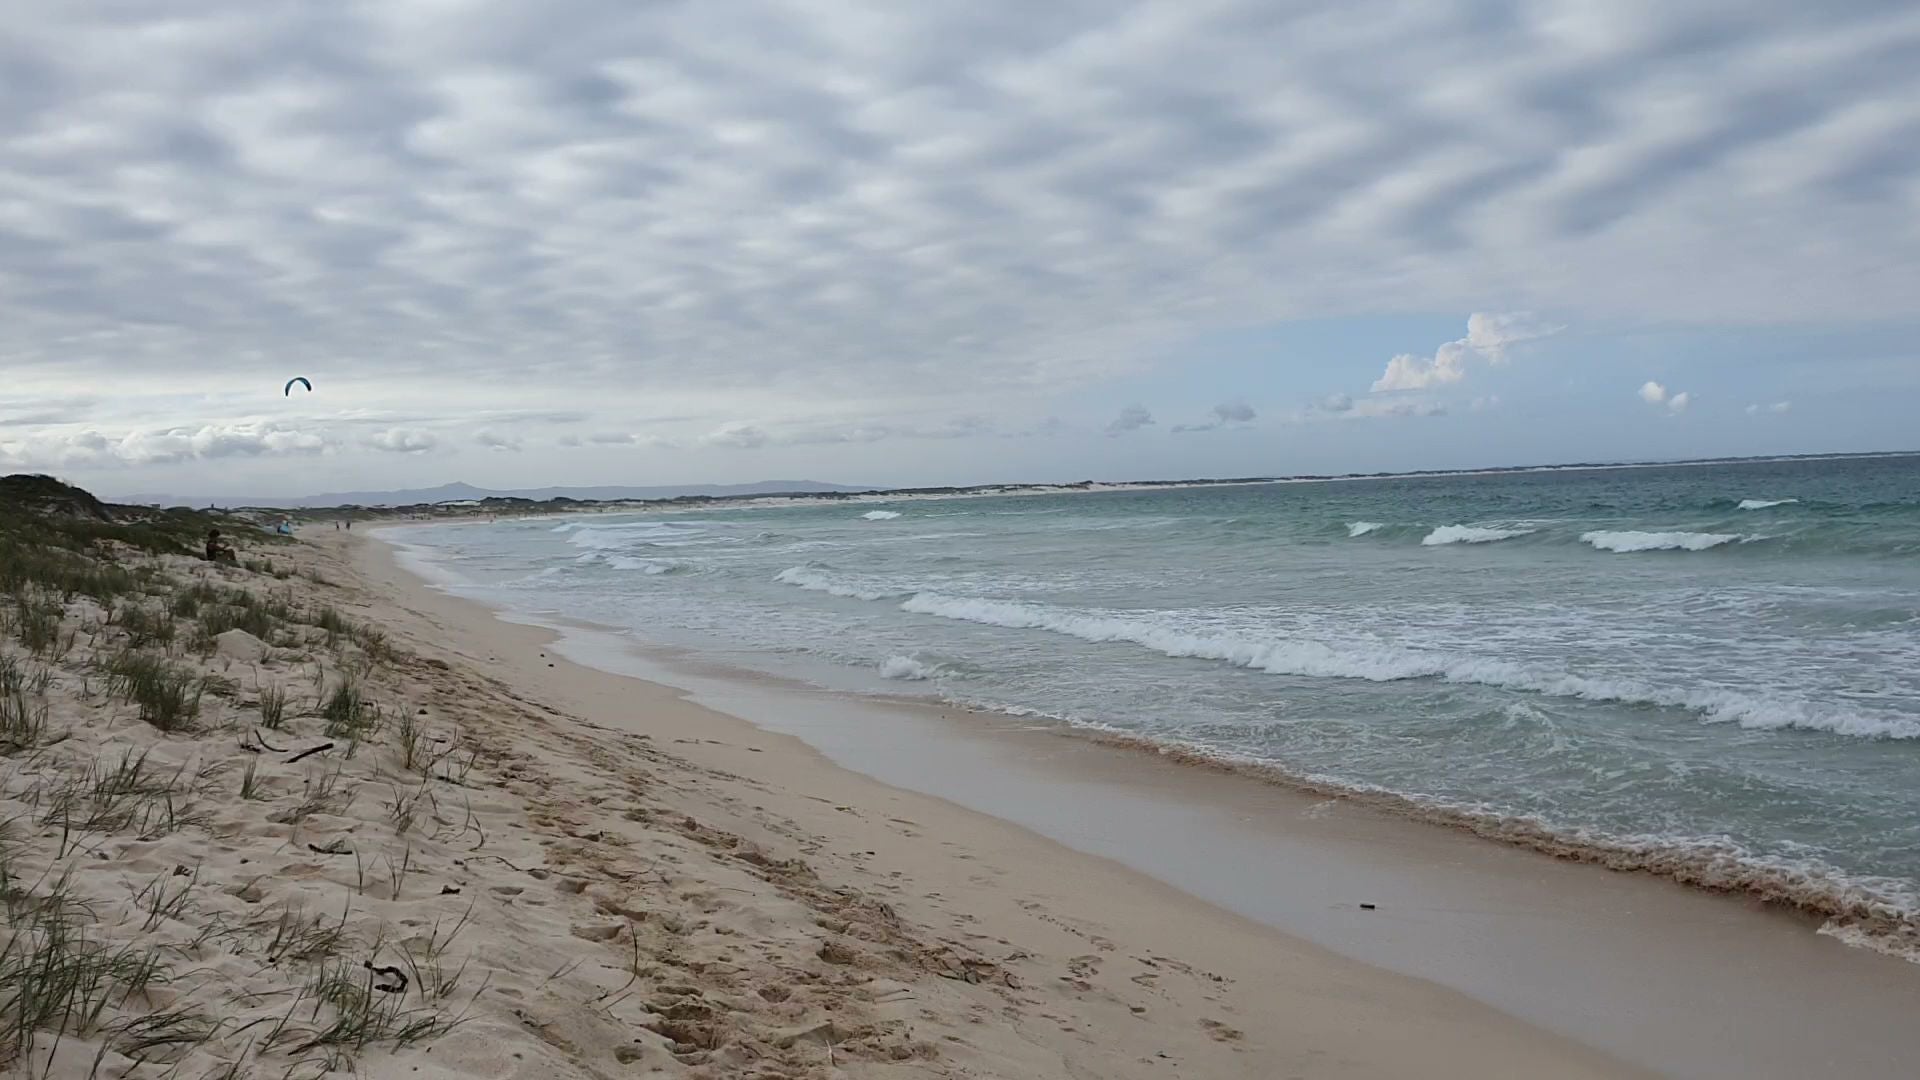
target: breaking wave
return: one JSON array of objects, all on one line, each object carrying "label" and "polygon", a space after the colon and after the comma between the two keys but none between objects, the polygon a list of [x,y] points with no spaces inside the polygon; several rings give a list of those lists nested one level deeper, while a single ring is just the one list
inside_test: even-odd
[{"label": "breaking wave", "polygon": [[[1920,739],[1920,721],[1894,714],[1837,709],[1808,702],[1759,697],[1721,688],[1673,688],[1626,679],[1592,677],[1541,669],[1509,661],[1363,642],[1330,643],[1309,639],[1258,639],[1202,632],[1132,614],[1072,612],[1035,604],[918,592],[901,602],[902,611],[1006,628],[1043,630],[1097,643],[1130,642],[1169,657],[1211,660],[1277,675],[1387,682],[1422,678],[1523,691],[1554,697],[1687,710],[1707,723],[1726,723],[1757,730],[1798,729],[1866,739]],[[880,594],[866,594],[861,599],[884,599]]]},{"label": "breaking wave", "polygon": [[1761,538],[1735,534],[1674,531],[1656,532],[1634,531],[1591,531],[1581,534],[1581,541],[1600,550],[1621,553],[1676,550],[1701,551],[1737,542],[1750,542]]},{"label": "breaking wave", "polygon": [[1532,534],[1538,530],[1527,528],[1498,528],[1462,525],[1449,525],[1434,529],[1420,542],[1425,546],[1437,546],[1458,543],[1490,543]]},{"label": "breaking wave", "polygon": [[895,655],[888,658],[880,665],[879,671],[882,678],[910,681],[922,681],[930,679],[939,673],[938,666],[924,663],[910,656]]},{"label": "breaking wave", "polygon": [[836,578],[813,567],[805,566],[794,566],[781,571],[774,576],[775,581],[812,591],[848,598],[872,601],[884,600],[891,596],[900,595],[898,591],[892,592],[866,587]]},{"label": "breaking wave", "polygon": [[884,510],[873,510],[860,515],[863,520],[875,521],[896,519],[902,516],[901,512]]},{"label": "breaking wave", "polygon": [[1351,523],[1347,526],[1349,537],[1357,538],[1372,533],[1385,527],[1385,523],[1363,521]]},{"label": "breaking wave", "polygon": [[1749,499],[1742,500],[1736,508],[1744,511],[1761,510],[1786,505],[1797,504],[1800,500],[1790,498],[1775,500]]},{"label": "breaking wave", "polygon": [[606,564],[616,569],[640,572],[647,575],[662,575],[671,573],[682,568],[683,564],[665,560],[659,560],[622,556],[612,556],[605,560]]}]

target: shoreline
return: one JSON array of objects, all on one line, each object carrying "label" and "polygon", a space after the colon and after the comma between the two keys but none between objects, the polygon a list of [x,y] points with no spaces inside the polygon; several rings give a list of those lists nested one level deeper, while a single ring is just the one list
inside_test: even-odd
[{"label": "shoreline", "polygon": [[[1084,954],[1052,978],[1083,1010],[1115,993],[1098,985],[1099,963],[1168,961],[1118,984],[1121,996],[1143,986],[1162,993],[1167,966],[1199,972],[1199,1002],[1222,1011],[1231,1039],[1200,1019],[1171,1027],[1164,1017],[1145,1025],[1148,1041],[1176,1039],[1189,1025],[1203,1036],[1197,1045],[1229,1048],[1229,1058],[1191,1062],[1177,1075],[1194,1077],[1349,1076],[1635,1076],[1656,1075],[1428,982],[1348,959],[1105,858],[1064,847],[1022,825],[849,770],[792,732],[758,725],[675,687],[572,662],[552,629],[504,620],[474,601],[439,591],[397,563],[392,546],[363,535],[342,543],[373,590],[390,598],[398,616],[435,626],[448,647],[534,700],[550,700],[598,725],[631,731],[748,782],[759,802],[818,834],[853,842],[856,873],[913,884],[890,902],[908,922],[958,917],[957,926],[994,928],[1002,944],[1024,945],[1034,931],[1060,936]],[[1064,1070],[979,1076],[1160,1075],[1166,1060],[1111,1047]],[[1077,1044],[1132,1043],[1137,1033],[1087,1030]],[[1151,1011],[1196,1002],[1161,999]],[[740,750],[748,741],[761,751],[750,758]],[[1076,1032],[1089,1021],[1065,1018]],[[822,697],[829,714],[841,703]]]},{"label": "shoreline", "polygon": [[[849,738],[846,732],[813,730],[800,736],[842,765],[894,786],[933,792],[974,811],[986,810],[1078,849],[1111,858],[1207,901],[1372,964],[1453,986],[1535,1023],[1681,1076],[1769,1075],[1767,1068],[1800,1057],[1810,1069],[1832,1060],[1826,1049],[1809,1052],[1803,1041],[1769,1035],[1819,992],[1857,1000],[1865,1009],[1817,1008],[1800,1022],[1831,1019],[1830,1041],[1852,1045],[1846,1056],[1853,1076],[1899,1075],[1891,1048],[1873,1044],[1897,1013],[1864,998],[1920,1004],[1909,965],[1816,938],[1805,920],[1773,910],[1751,910],[1732,900],[1646,877],[1553,860],[1516,848],[1489,844],[1474,836],[1354,805],[1345,798],[1331,815],[1317,808],[1314,798],[1298,790],[1271,797],[1286,804],[1278,824],[1241,846],[1243,858],[1273,854],[1276,842],[1298,857],[1300,845],[1319,846],[1312,859],[1314,869],[1354,883],[1387,881],[1404,892],[1432,891],[1436,882],[1421,876],[1441,869],[1440,890],[1488,907],[1502,891],[1528,893],[1540,909],[1515,912],[1522,928],[1544,919],[1549,931],[1535,926],[1507,940],[1484,919],[1434,919],[1423,909],[1414,942],[1400,937],[1387,949],[1362,937],[1372,931],[1354,926],[1351,902],[1344,916],[1279,910],[1232,895],[1234,889],[1192,887],[1194,872],[1145,865],[1137,849],[1097,850],[1102,840],[1062,825],[1057,807],[1028,805],[1015,814],[939,791],[936,778],[899,761],[858,760],[863,752],[832,741]],[[1740,979],[1738,956],[1765,956],[1773,967],[1807,973],[1805,993],[1735,993],[1742,1008],[1725,1007],[1731,1027],[1753,1029],[1744,1049],[1704,1046],[1690,1019],[1666,1021],[1663,1030],[1648,1032],[1645,1025],[1663,1026],[1647,1003],[1623,1007],[1622,1000],[1641,981],[1639,972],[1616,958],[1606,961],[1610,990],[1575,994],[1562,967],[1575,970],[1623,947],[1646,965],[1693,968],[1695,978],[1660,978],[1652,984],[1686,988],[1653,994],[1649,1001],[1685,1012],[1700,994],[1714,995]],[[1148,754],[1084,745],[1062,750],[1045,748],[1046,741],[1069,741],[1008,721],[987,732],[945,733],[953,740],[1024,741],[1028,755],[1107,776],[1108,786],[1177,787],[1176,813],[1221,800],[1208,781],[1168,776],[1201,772]],[[565,632],[511,623],[547,636],[559,654],[634,676],[699,690],[692,697],[768,729],[795,735],[795,727],[770,711],[780,708],[739,689],[742,673],[726,672],[690,681],[665,670],[635,676],[634,657],[580,656]],[[1593,926],[1554,916],[1552,909],[1580,893],[1597,892],[1619,907],[1659,911],[1659,932],[1643,934],[1633,918],[1583,902],[1570,905],[1595,921]],[[1483,941],[1506,941],[1499,963],[1475,962],[1436,937],[1454,932],[1480,936]],[[1336,818],[1331,837],[1285,838],[1312,815]],[[1221,776],[1235,784],[1237,800],[1272,812],[1274,803],[1247,794],[1248,787],[1277,788],[1252,778]],[[1380,870],[1380,852],[1418,853],[1419,870]],[[832,699],[839,710],[850,707],[845,698],[789,685],[775,687],[789,704],[798,696]],[[1501,988],[1499,981],[1517,965],[1520,974],[1545,981],[1548,987]],[[1557,1011],[1530,1000],[1543,991],[1565,993],[1574,1003]],[[446,600],[502,619],[500,612],[416,583]],[[1714,926],[1707,949],[1693,940],[1703,923]],[[1843,988],[1871,985],[1874,995],[1847,994]],[[886,752],[911,759],[914,750],[894,748]],[[851,741],[873,737],[872,723]],[[1545,888],[1527,879],[1544,876],[1553,879]],[[1056,767],[1048,776],[1057,783],[1067,770]],[[1599,1019],[1561,1015],[1585,1010]],[[1465,875],[1449,863],[1475,866]],[[775,680],[761,680],[761,698]],[[957,711],[928,706],[926,713]],[[1475,883],[1476,873],[1492,880]]]}]

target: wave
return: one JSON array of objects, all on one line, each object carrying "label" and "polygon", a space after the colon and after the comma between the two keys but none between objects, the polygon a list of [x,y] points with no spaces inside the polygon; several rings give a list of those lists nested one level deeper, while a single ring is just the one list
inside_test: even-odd
[{"label": "wave", "polygon": [[1581,541],[1603,551],[1623,553],[1669,550],[1701,551],[1737,542],[1750,542],[1764,538],[1721,533],[1706,533],[1675,531],[1654,532],[1638,531],[1589,531],[1581,535]]},{"label": "wave", "polygon": [[608,524],[587,524],[565,523],[552,531],[565,534],[567,545],[593,550],[616,550],[644,546],[666,547],[689,546],[715,539],[734,539],[711,537],[705,522],[687,521],[649,521],[643,522]]},{"label": "wave", "polygon": [[900,603],[902,611],[1007,628],[1044,630],[1095,643],[1130,642],[1169,657],[1212,660],[1277,675],[1385,682],[1422,679],[1487,686],[1580,700],[1684,709],[1708,723],[1728,723],[1756,730],[1798,729],[1866,739],[1920,739],[1920,720],[1896,714],[1842,711],[1806,702],[1757,697],[1725,689],[1664,687],[1628,679],[1602,678],[1538,669],[1510,661],[1413,649],[1368,642],[1329,643],[1308,639],[1258,639],[1199,632],[1134,615],[1077,613],[1034,604],[919,592]]},{"label": "wave", "polygon": [[1490,543],[1532,534],[1538,530],[1528,528],[1508,529],[1461,525],[1449,525],[1434,529],[1420,542],[1425,546],[1437,546],[1458,543]]},{"label": "wave", "polygon": [[1386,527],[1384,523],[1365,521],[1351,523],[1347,526],[1349,537],[1355,538],[1369,534]]},{"label": "wave", "polygon": [[666,560],[658,560],[621,556],[612,556],[605,560],[606,564],[616,569],[642,572],[647,575],[662,575],[672,573],[682,568],[684,564]]},{"label": "wave", "polygon": [[894,655],[888,658],[880,666],[879,671],[882,678],[910,681],[922,681],[930,679],[940,672],[937,665],[929,665],[909,656]]},{"label": "wave", "polygon": [[816,591],[847,598],[876,601],[899,595],[899,592],[888,592],[865,588],[835,578],[812,567],[796,566],[781,571],[775,575],[773,580],[811,591]]},{"label": "wave", "polygon": [[1739,502],[1737,508],[1744,511],[1761,510],[1786,505],[1796,504],[1801,500],[1789,498],[1776,500],[1746,499]]},{"label": "wave", "polygon": [[860,515],[863,520],[876,521],[897,519],[902,516],[901,512],[884,510],[873,510]]}]

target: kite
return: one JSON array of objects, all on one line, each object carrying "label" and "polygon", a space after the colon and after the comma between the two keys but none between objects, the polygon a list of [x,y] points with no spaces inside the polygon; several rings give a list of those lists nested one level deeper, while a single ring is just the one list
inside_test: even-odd
[{"label": "kite", "polygon": [[290,396],[292,390],[295,384],[299,384],[305,388],[310,393],[313,388],[309,380],[304,377],[295,377],[286,383],[284,391],[284,396]]}]

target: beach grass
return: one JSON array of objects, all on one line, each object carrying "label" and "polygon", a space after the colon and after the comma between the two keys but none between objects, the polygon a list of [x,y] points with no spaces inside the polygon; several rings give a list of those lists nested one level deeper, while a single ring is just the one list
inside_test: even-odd
[{"label": "beach grass", "polygon": [[109,694],[137,706],[140,719],[163,732],[185,732],[191,730],[199,714],[205,683],[197,673],[155,653],[131,650],[110,658],[106,667]]}]

